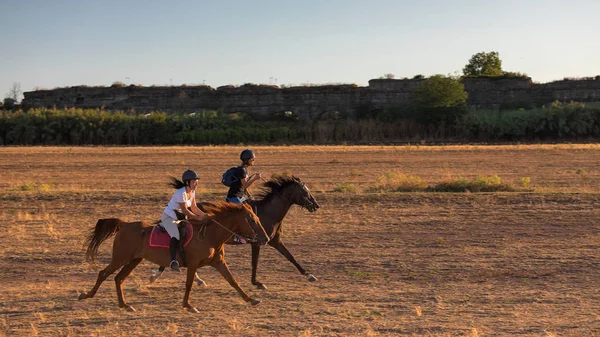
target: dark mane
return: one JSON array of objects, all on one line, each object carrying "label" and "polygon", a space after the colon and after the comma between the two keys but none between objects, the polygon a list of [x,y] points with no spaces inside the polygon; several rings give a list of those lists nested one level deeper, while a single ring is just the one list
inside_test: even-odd
[{"label": "dark mane", "polygon": [[263,203],[268,201],[274,196],[280,193],[287,187],[291,185],[298,184],[302,183],[298,177],[292,176],[276,176],[271,178],[271,180],[267,181],[258,193],[252,196],[258,203]]}]

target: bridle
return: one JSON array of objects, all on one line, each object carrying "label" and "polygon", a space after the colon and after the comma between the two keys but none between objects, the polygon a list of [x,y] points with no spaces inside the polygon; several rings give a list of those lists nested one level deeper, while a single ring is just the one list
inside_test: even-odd
[{"label": "bridle", "polygon": [[[282,194],[284,193],[280,193],[280,197],[284,200],[292,204],[296,204],[302,208],[309,210],[309,207],[314,207],[315,205],[306,197],[302,197],[302,198],[304,202],[303,204],[296,203],[291,200],[292,199],[287,198]],[[300,185],[304,191],[307,191],[304,183],[301,183]],[[297,193],[299,192],[295,191],[294,191],[292,195],[293,196]]]},{"label": "bridle", "polygon": [[248,220],[251,216],[252,215],[248,215],[245,219],[246,223],[248,223],[253,233],[251,236],[246,235],[242,233],[236,233],[228,228],[217,221],[213,219],[209,220],[215,223],[233,235],[243,239],[249,242],[258,242],[258,234],[254,227]]}]

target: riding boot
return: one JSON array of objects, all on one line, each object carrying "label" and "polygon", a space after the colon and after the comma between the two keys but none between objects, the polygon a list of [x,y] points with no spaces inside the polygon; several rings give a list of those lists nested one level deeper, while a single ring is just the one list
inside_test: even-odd
[{"label": "riding boot", "polygon": [[170,269],[173,271],[180,271],[179,266],[179,264],[177,260],[177,252],[179,245],[179,240],[176,238],[172,237],[170,241],[170,250],[171,258]]},{"label": "riding boot", "polygon": [[182,267],[187,267],[187,264],[185,251],[184,247],[179,247],[179,252],[182,262]]}]

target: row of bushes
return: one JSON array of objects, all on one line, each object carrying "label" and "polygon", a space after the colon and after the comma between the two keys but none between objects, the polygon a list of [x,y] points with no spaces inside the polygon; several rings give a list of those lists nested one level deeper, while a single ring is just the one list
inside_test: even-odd
[{"label": "row of bushes", "polygon": [[204,111],[193,114],[168,114],[161,111],[143,115],[99,110],[65,109],[40,109],[12,112],[0,112],[0,145],[147,145],[196,144],[280,143],[337,144],[346,142],[357,143],[418,142],[447,142],[451,141],[470,142],[600,140],[600,107],[588,107],[578,103],[563,104],[555,103],[549,106],[530,110],[493,111],[489,110],[472,110],[460,116],[454,116],[452,122],[425,123],[414,116],[410,116],[388,121],[376,119],[359,119],[345,118],[307,122],[299,120],[255,121],[247,117],[234,114],[227,115],[217,111]]},{"label": "row of bushes", "polygon": [[[472,179],[462,178],[455,178],[445,180],[433,185],[427,185],[420,176],[410,176],[397,172],[389,172],[377,178],[376,185],[367,190],[371,192],[466,192],[499,192],[497,191],[512,192],[519,190],[507,183],[502,182],[500,177],[496,175],[490,176],[478,176]],[[521,179],[522,192],[529,188],[530,180],[527,176]]]}]

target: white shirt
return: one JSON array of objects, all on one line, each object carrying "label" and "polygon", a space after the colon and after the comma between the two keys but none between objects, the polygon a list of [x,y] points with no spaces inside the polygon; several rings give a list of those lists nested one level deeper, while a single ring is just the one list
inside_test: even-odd
[{"label": "white shirt", "polygon": [[190,196],[188,199],[186,192],[186,186],[176,190],[173,195],[164,211],[165,214],[174,219],[178,219],[174,211],[175,210],[179,211],[179,212],[183,213],[179,203],[185,203],[186,207],[191,207],[192,201],[195,197],[195,191],[192,191]]}]

